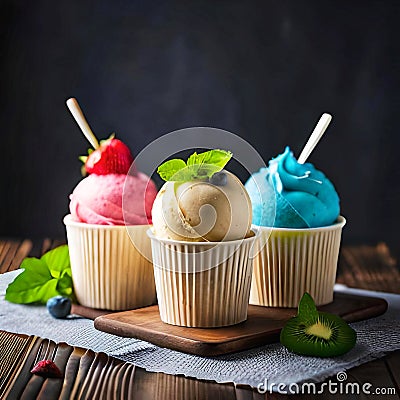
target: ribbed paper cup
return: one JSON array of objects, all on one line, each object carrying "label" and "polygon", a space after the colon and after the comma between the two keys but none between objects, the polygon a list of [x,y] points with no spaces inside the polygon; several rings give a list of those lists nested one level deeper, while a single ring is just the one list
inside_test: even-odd
[{"label": "ribbed paper cup", "polygon": [[258,239],[256,243],[256,253],[253,265],[253,272],[250,299],[250,304],[274,307],[297,307],[304,292],[308,292],[313,298],[317,305],[323,305],[332,302],[335,282],[342,229],[346,222],[345,218],[340,216],[334,225],[318,228],[300,229],[257,227],[259,231]]},{"label": "ribbed paper cup", "polygon": [[[112,310],[127,310],[154,304],[156,300],[153,266],[150,259],[143,255],[151,255],[151,245],[146,233],[150,225],[124,226],[111,226],[88,224],[73,221],[69,214],[63,219],[66,226],[75,295],[80,304],[92,308]],[[134,235],[135,246],[130,239]]]},{"label": "ribbed paper cup", "polygon": [[243,240],[224,242],[188,242],[159,239],[149,230],[148,234],[151,240],[156,288],[161,320],[170,324],[189,327],[219,327],[237,324],[246,320],[250,290],[252,270],[252,261],[251,257],[255,236]]}]

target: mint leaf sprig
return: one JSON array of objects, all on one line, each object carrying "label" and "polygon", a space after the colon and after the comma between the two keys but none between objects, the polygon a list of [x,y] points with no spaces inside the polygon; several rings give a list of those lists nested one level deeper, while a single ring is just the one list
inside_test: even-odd
[{"label": "mint leaf sprig", "polygon": [[217,172],[221,171],[232,157],[232,153],[228,151],[216,149],[197,154],[196,152],[189,156],[186,162],[181,159],[175,159],[169,160],[159,166],[157,171],[161,178],[166,181],[175,181],[184,182],[199,179],[207,179]]},{"label": "mint leaf sprig", "polygon": [[72,298],[74,300],[73,286],[68,247],[66,244],[55,248],[44,254],[40,259],[33,257],[25,258],[21,264],[20,268],[24,270],[7,287],[5,298],[9,302],[21,304],[36,303],[46,303],[49,298],[60,295]]}]

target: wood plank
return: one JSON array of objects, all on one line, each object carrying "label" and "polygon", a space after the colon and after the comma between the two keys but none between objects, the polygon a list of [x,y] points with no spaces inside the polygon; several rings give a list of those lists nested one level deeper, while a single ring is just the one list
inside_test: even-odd
[{"label": "wood plank", "polygon": [[52,247],[52,240],[49,238],[45,238],[42,243],[41,254],[43,254],[50,250]]},{"label": "wood plank", "polygon": [[41,251],[41,255],[52,249],[66,243],[65,241],[66,240],[45,238],[43,241]]},{"label": "wood plank", "polygon": [[26,239],[24,240],[23,240],[16,253],[9,267],[8,271],[10,271],[15,270],[19,268],[24,258],[28,257],[33,245],[31,240],[27,239]]},{"label": "wood plank", "polygon": [[59,239],[45,238],[41,240],[37,240],[33,241],[33,243],[29,256],[38,258],[40,257],[46,252],[62,244],[66,244],[66,240],[64,239]]},{"label": "wood plank", "polygon": [[[134,379],[135,367],[131,364],[122,361],[102,353],[96,353],[92,351],[70,346],[65,343],[56,344],[55,342],[33,336],[21,335],[0,331],[0,341],[5,338],[6,342],[2,341],[0,347],[7,351],[9,346],[18,350],[20,367],[3,381],[1,387],[2,398],[11,400],[16,398],[33,399],[46,399],[59,398],[63,399],[78,398],[84,398],[97,399],[112,398],[118,393],[122,395],[117,398],[130,399],[133,391],[133,386],[137,383]],[[53,359],[63,374],[63,379],[50,378],[46,379],[30,373],[31,368],[40,359]],[[31,344],[29,352],[21,353],[20,346],[21,340]],[[123,371],[122,375],[114,372]]]},{"label": "wood plank", "polygon": [[81,316],[93,320],[100,316],[108,314],[112,312],[113,311],[108,310],[96,309],[87,307],[77,304],[72,304],[71,310],[71,314],[73,314]]},{"label": "wood plank", "polygon": [[371,290],[385,291],[395,293],[400,293],[400,270],[396,259],[392,256],[388,247],[385,243],[380,243],[375,246],[343,246],[341,252],[339,260],[338,277],[338,282],[344,283],[348,286]]},{"label": "wood plank", "polygon": [[[1,258],[2,251],[7,242],[6,240],[0,240],[0,256]],[[0,263],[1,265],[1,260]]]},{"label": "wood plank", "polygon": [[19,241],[7,241],[6,245],[3,247],[2,252],[0,256],[0,272],[3,273],[9,271],[11,265],[19,247],[20,247],[21,242]]},{"label": "wood plank", "polygon": [[[202,356],[212,356],[245,350],[278,341],[280,332],[286,321],[297,313],[297,309],[254,306],[250,305],[248,312],[248,319],[243,323],[233,326],[217,328],[189,328],[170,325],[161,322],[157,305],[134,310],[107,314],[96,318],[94,324],[97,329],[123,337],[133,337],[150,342],[159,346]],[[382,299],[338,293],[335,294],[333,303],[319,307],[320,310],[340,315],[348,322],[352,322],[380,315],[386,311],[387,307],[386,301]]]},{"label": "wood plank", "polygon": [[[351,369],[347,371],[347,375],[359,383],[361,386],[366,383],[371,383],[372,386],[369,389],[372,393],[366,398],[371,399],[380,399],[384,398],[390,400],[399,400],[399,393],[396,389],[396,383],[392,379],[391,375],[385,362],[383,359],[378,359],[364,364],[356,368]],[[388,394],[388,392],[384,395],[378,392],[378,390],[394,390],[395,394]]]},{"label": "wood plank", "polygon": [[0,272],[2,273],[7,271],[8,269],[8,265],[7,267],[4,261],[11,245],[11,241],[4,241],[2,244],[0,252]]},{"label": "wood plank", "polygon": [[29,337],[10,333],[5,331],[0,331],[0,398],[2,398],[7,388],[8,383],[15,375],[19,369],[23,358],[26,355],[30,349],[31,340]]},{"label": "wood plank", "polygon": [[6,270],[9,271],[14,258],[21,244],[21,242],[19,241],[12,241],[14,242],[10,242],[10,246],[5,258],[4,257],[3,263],[4,267],[8,269]]},{"label": "wood plank", "polygon": [[179,375],[169,375],[161,373],[156,373],[148,372],[138,367],[135,374],[135,384],[132,398],[147,400],[160,399],[211,399],[215,400],[236,399],[252,399],[252,390],[247,390],[244,396],[237,397],[235,388],[233,384],[219,384],[213,381],[199,380],[192,378]]},{"label": "wood plank", "polygon": [[385,362],[392,380],[395,384],[398,393],[400,398],[400,350],[391,353],[386,357],[384,359]]},{"label": "wood plank", "polygon": [[59,239],[55,240],[51,239],[45,239],[39,243],[28,239],[22,240],[0,240],[0,273],[3,273],[15,270],[19,268],[24,258],[29,257],[39,257],[47,251],[66,243],[64,239]]}]

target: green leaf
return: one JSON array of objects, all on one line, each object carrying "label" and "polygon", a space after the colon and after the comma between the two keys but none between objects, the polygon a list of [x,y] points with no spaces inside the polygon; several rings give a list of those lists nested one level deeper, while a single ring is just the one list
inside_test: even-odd
[{"label": "green leaf", "polygon": [[84,164],[85,164],[90,154],[93,153],[94,149],[90,148],[87,151],[88,155],[80,156],[78,157],[80,161]]},{"label": "green leaf", "polygon": [[62,245],[44,254],[40,259],[34,258],[27,258],[22,261],[20,268],[25,270],[17,276],[7,287],[5,299],[10,302],[23,304],[39,302],[44,303],[50,298],[59,295],[73,297],[73,284],[69,258],[68,245]]},{"label": "green leaf", "polygon": [[311,320],[318,319],[318,312],[315,303],[313,299],[309,293],[305,292],[302,297],[299,303],[298,308],[298,318],[303,321],[305,322]]},{"label": "green leaf", "polygon": [[59,278],[62,272],[69,268],[70,268],[70,263],[68,245],[62,245],[57,248],[57,251],[50,251],[44,254],[41,258],[42,261],[45,262],[53,278]]},{"label": "green leaf", "polygon": [[228,151],[216,149],[217,150],[212,150],[208,151],[198,154],[195,152],[189,157],[187,161],[187,165],[200,165],[205,164],[212,165],[221,169],[225,167],[225,166],[232,157],[232,153]]},{"label": "green leaf", "polygon": [[36,275],[42,279],[51,279],[51,274],[49,270],[45,264],[39,259],[32,257],[33,258],[29,257],[23,260],[20,266],[20,268],[25,270],[26,273],[32,273]]},{"label": "green leaf", "polygon": [[8,301],[15,303],[24,303],[22,304],[40,302],[45,303],[49,298],[58,294],[56,290],[57,280],[52,278],[48,273],[47,275],[31,270],[26,270],[19,275],[18,275],[12,283],[7,287],[5,299]]},{"label": "green leaf", "polygon": [[72,289],[73,285],[72,278],[70,274],[70,271],[65,270],[60,278],[57,283],[57,291],[61,294],[69,297],[70,296],[72,295]]},{"label": "green leaf", "polygon": [[198,154],[195,152],[189,157],[186,163],[180,159],[175,159],[167,161],[158,168],[158,172],[161,178],[167,181],[188,181],[196,179],[206,179],[211,177],[215,173],[223,169],[232,156],[231,152],[223,150],[211,150]]},{"label": "green leaf", "polygon": [[158,167],[157,171],[161,178],[166,181],[177,180],[179,179],[175,179],[180,176],[175,176],[178,172],[179,171],[185,168],[186,168],[186,164],[183,160],[179,159],[173,159],[167,161]]},{"label": "green leaf", "polygon": [[108,138],[100,140],[99,144],[101,145],[109,141],[110,141],[115,138],[115,133],[112,133]]}]

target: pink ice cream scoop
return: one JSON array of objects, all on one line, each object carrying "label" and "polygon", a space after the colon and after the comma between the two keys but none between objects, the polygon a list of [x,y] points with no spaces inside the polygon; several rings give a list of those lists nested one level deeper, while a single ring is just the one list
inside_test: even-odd
[{"label": "pink ice cream scoop", "polygon": [[120,174],[112,174],[100,175],[92,174],[82,180],[76,187],[70,197],[70,211],[74,220],[86,223],[104,225],[143,225],[152,223],[151,216],[152,205],[157,194],[157,190],[153,181],[145,174],[138,172],[135,176]]}]

